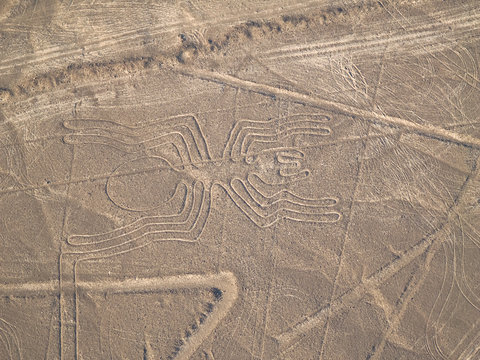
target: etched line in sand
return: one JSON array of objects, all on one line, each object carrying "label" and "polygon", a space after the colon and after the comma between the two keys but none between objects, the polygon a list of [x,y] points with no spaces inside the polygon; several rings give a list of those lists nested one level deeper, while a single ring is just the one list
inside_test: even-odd
[{"label": "etched line in sand", "polygon": [[58,293],[58,280],[53,280],[48,282],[29,283],[17,284],[0,284],[0,296],[3,297],[13,296],[26,297],[36,296],[38,294],[47,294],[49,295]]},{"label": "etched line in sand", "polygon": [[[217,274],[200,275],[196,274],[153,278],[140,278],[117,281],[84,282],[80,281],[69,282],[62,284],[62,292],[69,297],[73,294],[78,307],[78,299],[77,294],[79,290],[83,290],[95,293],[124,294],[129,294],[187,289],[208,288],[212,289],[217,300],[209,314],[188,337],[184,339],[183,343],[175,354],[175,359],[189,359],[201,344],[214,330],[231,309],[237,298],[238,292],[235,276],[230,272],[221,272]],[[59,281],[41,283],[30,283],[0,286],[0,296],[16,296],[25,297],[51,295],[59,296]],[[62,328],[71,327],[75,324],[76,331],[72,340],[69,336],[62,337],[65,346],[65,341],[78,341],[78,312],[74,310],[75,314],[64,315],[63,322],[70,320],[74,323],[66,323]],[[18,338],[9,339],[9,351],[11,359],[21,359]],[[9,337],[14,336],[11,325],[0,319],[0,335],[8,330]],[[78,358],[78,345],[75,354],[75,359]],[[65,351],[62,358],[67,358]]]},{"label": "etched line in sand", "polygon": [[[476,180],[480,175],[480,167],[477,160],[470,175],[466,178],[454,203],[448,211],[448,216],[446,222],[433,233],[423,239],[406,251],[398,258],[386,265],[356,286],[335,299],[329,304],[283,333],[276,336],[281,348],[285,351],[309,331],[323,324],[328,313],[333,314],[337,313],[344,309],[346,303],[357,301],[370,289],[377,288],[388,280],[395,274],[414,260],[425,253],[429,253],[429,259],[432,255],[429,252],[432,247],[444,243],[449,236],[457,213],[460,213],[463,208],[468,205],[468,197],[465,196],[466,191]],[[431,331],[427,336],[427,341],[429,336],[432,340],[429,346],[434,342],[435,332]],[[435,329],[429,326],[429,330]]]},{"label": "etched line in sand", "polygon": [[196,181],[187,192],[186,200],[180,213],[171,215],[145,216],[129,224],[104,233],[79,235],[71,235],[66,239],[70,248],[67,253],[82,255],[86,255],[90,258],[107,257],[145,246],[153,242],[170,240],[184,242],[196,242],[204,228],[210,212],[211,193],[205,190],[204,184]]},{"label": "etched line in sand", "polygon": [[296,114],[288,117],[287,121],[278,123],[278,119],[271,119],[267,121],[260,121],[243,119],[236,122],[229,135],[229,138],[224,150],[224,158],[240,159],[249,155],[249,150],[256,142],[265,143],[276,143],[286,138],[292,137],[296,135],[327,136],[332,133],[331,128],[325,125],[331,120],[329,116],[321,114]]},{"label": "etched line in sand", "polygon": [[458,144],[480,149],[480,139],[467,135],[461,134],[432,125],[415,123],[408,120],[367,110],[353,106],[324,99],[293,91],[287,90],[264,84],[238,78],[230,75],[217,73],[212,71],[193,69],[177,70],[184,75],[215,82],[251,91],[268,96],[276,97],[340,113],[362,118],[368,120],[411,130],[419,134],[452,142]]},{"label": "etched line in sand", "polygon": [[210,160],[209,150],[204,135],[196,118],[192,115],[182,115],[163,120],[159,120],[138,126],[127,126],[113,121],[90,119],[66,120],[63,125],[68,129],[75,131],[72,133],[64,136],[64,141],[69,144],[76,144],[95,143],[107,145],[127,153],[134,153],[163,146],[172,143],[176,146],[180,155],[184,162],[192,163]]}]

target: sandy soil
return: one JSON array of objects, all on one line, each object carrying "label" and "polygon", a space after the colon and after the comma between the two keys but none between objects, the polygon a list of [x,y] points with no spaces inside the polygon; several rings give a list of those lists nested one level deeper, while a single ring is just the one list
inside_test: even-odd
[{"label": "sandy soil", "polygon": [[0,359],[366,359],[480,359],[480,97],[479,80],[480,8],[477,0],[383,0],[379,1],[223,0],[159,1],[0,0]]}]

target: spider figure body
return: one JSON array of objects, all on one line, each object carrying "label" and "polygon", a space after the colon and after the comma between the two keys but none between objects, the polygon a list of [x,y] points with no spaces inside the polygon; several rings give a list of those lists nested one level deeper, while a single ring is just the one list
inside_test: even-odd
[{"label": "spider figure body", "polygon": [[[254,223],[261,227],[268,227],[283,219],[297,221],[321,223],[338,221],[342,215],[333,208],[339,200],[329,197],[316,199],[303,197],[287,189],[290,183],[301,181],[311,175],[305,164],[305,155],[299,148],[285,145],[297,135],[328,136],[332,132],[326,125],[330,118],[324,115],[295,115],[287,119],[262,121],[242,120],[233,125],[221,159],[212,159],[202,129],[194,116],[187,115],[155,122],[138,127],[129,127],[109,121],[84,119],[65,122],[65,127],[74,131],[63,138],[67,144],[89,144],[98,143],[110,146],[127,153],[138,153],[139,157],[117,167],[106,182],[106,191],[111,201],[121,208],[132,211],[147,212],[136,221],[109,232],[89,235],[72,235],[67,239],[68,253],[72,253],[103,257],[120,253],[144,246],[154,241],[170,240],[188,242],[196,242],[207,222],[212,203],[212,189],[217,186],[222,188],[239,209]],[[174,157],[152,155],[153,150],[167,146],[174,150]],[[147,176],[155,178],[153,190],[148,187],[142,179]],[[171,203],[181,203],[180,210],[164,213]],[[147,199],[143,204],[138,203],[138,198]],[[251,150],[260,144],[261,150]],[[151,193],[139,196],[143,190]],[[151,216],[151,211],[157,209],[157,213]]]}]

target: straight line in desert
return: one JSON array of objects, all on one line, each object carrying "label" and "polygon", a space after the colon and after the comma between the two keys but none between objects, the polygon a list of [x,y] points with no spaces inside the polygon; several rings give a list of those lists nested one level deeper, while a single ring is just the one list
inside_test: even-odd
[{"label": "straight line in desert", "polygon": [[[401,257],[394,261],[384,268],[334,300],[329,304],[293,327],[289,330],[277,336],[276,337],[281,349],[285,350],[293,343],[307,332],[322,324],[329,312],[333,314],[338,312],[345,308],[347,303],[357,301],[366,293],[368,289],[377,287],[389,279],[399,271],[425,252],[432,244],[435,236],[424,239],[405,252]],[[443,235],[450,226],[444,226],[442,234],[436,233],[437,236]]]},{"label": "straight line in desert", "polygon": [[[141,278],[129,279],[118,281],[98,281],[90,282],[78,281],[75,283],[77,287],[94,292],[125,293],[135,292],[156,291],[170,289],[179,289],[204,287],[209,285],[213,287],[219,281],[227,284],[230,291],[235,288],[235,278],[230,272],[222,272],[217,274],[202,275],[192,274],[154,278]],[[0,284],[0,296],[5,296],[9,295],[16,296],[29,296],[40,293],[57,294],[59,290],[59,280],[51,280],[53,281],[4,284]]]},{"label": "straight line in desert", "polygon": [[145,278],[131,279],[116,281],[77,282],[78,286],[85,290],[96,292],[121,293],[125,293],[143,291],[156,291],[163,290],[206,287],[207,286],[215,287],[219,281],[228,284],[228,289],[231,290],[235,288],[235,278],[231,273],[225,272],[220,272],[222,273],[205,275],[190,274],[178,276],[170,276],[162,278]]},{"label": "straight line in desert", "polygon": [[480,139],[448,130],[428,124],[420,124],[401,118],[378,113],[353,106],[293,91],[275,87],[270,85],[242,79],[229,75],[206,70],[192,69],[184,69],[178,71],[184,75],[195,77],[205,80],[219,83],[269,96],[277,97],[283,99],[305,104],[348,115],[372,120],[381,123],[397,127],[409,129],[420,134],[452,142],[458,144],[473,147],[480,150]]},{"label": "straight line in desert", "polygon": [[448,236],[452,228],[451,222],[452,218],[465,207],[468,199],[465,195],[468,189],[480,176],[480,165],[477,158],[477,162],[473,168],[471,173],[466,179],[461,188],[460,192],[448,212],[447,220],[435,231],[404,252],[401,256],[383,267],[375,273],[354,287],[348,290],[324,307],[315,313],[286,331],[276,336],[281,349],[286,350],[307,332],[323,323],[329,313],[336,313],[344,309],[346,303],[351,302],[358,301],[369,289],[376,288],[387,281],[394,275],[421,255],[428,253],[429,249],[436,244],[442,243]]},{"label": "straight line in desert", "polygon": [[22,296],[49,295],[54,295],[58,294],[59,290],[59,284],[58,280],[53,280],[51,281],[41,282],[37,282],[6,284],[0,284],[0,296]]}]

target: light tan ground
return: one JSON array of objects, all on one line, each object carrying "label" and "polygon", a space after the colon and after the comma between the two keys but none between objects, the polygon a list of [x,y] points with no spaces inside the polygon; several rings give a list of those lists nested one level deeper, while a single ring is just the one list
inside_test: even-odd
[{"label": "light tan ground", "polygon": [[476,0],[278,1],[156,1],[0,0],[0,359],[480,359],[480,102],[479,63],[480,8]]}]

